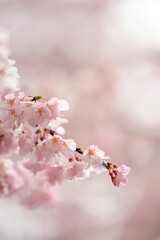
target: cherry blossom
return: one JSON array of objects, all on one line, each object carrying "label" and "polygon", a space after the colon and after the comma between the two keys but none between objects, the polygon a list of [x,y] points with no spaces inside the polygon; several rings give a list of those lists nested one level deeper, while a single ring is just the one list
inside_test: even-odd
[{"label": "cherry blossom", "polygon": [[130,167],[124,166],[126,165],[121,165],[119,168],[119,166],[108,163],[108,167],[109,173],[111,177],[113,184],[117,187],[119,187],[120,184],[125,185],[128,183],[128,180],[126,176],[130,171]]},{"label": "cherry blossom", "polygon": [[105,153],[100,149],[96,146],[94,145],[89,146],[87,149],[85,149],[83,154],[84,156],[83,160],[92,168],[94,169],[101,166],[102,165],[104,160],[110,159],[109,157],[105,156]]},{"label": "cherry blossom", "polygon": [[69,103],[65,100],[60,100],[54,97],[50,99],[39,95],[35,96],[28,96],[16,88],[16,85],[11,87],[9,80],[14,82],[18,77],[17,70],[14,66],[14,61],[10,60],[8,56],[7,45],[5,35],[0,33],[0,80],[3,84],[0,90],[0,195],[9,196],[15,194],[19,197],[20,202],[31,208],[40,206],[49,207],[53,207],[57,205],[59,198],[56,190],[56,186],[66,181],[83,179],[89,177],[92,172],[99,173],[109,171],[113,184],[118,187],[120,184],[125,185],[128,181],[126,176],[129,172],[130,168],[123,165],[120,167],[109,162],[111,159],[98,147],[94,145],[87,147],[78,147],[76,142],[72,139],[66,139],[61,136],[66,132],[61,124],[69,122],[63,117],[62,112],[69,110]]},{"label": "cherry blossom", "polygon": [[68,180],[71,180],[82,179],[90,176],[90,172],[91,171],[87,170],[85,163],[80,161],[72,160],[74,161],[69,162],[67,165],[64,169],[64,178]]}]

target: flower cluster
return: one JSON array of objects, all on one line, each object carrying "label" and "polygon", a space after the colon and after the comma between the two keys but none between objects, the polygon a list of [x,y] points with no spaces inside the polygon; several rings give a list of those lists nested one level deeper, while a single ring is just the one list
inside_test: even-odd
[{"label": "flower cluster", "polygon": [[[24,92],[21,92],[14,86],[2,84],[0,96],[0,195],[5,196],[10,196],[14,194],[20,197],[20,201],[27,206],[34,207],[41,205],[46,206],[55,206],[58,200],[58,196],[55,190],[55,186],[66,180],[76,180],[85,178],[90,176],[91,172],[99,173],[108,171],[114,185],[117,186],[126,184],[127,180],[126,176],[130,169],[124,165],[119,167],[108,162],[111,159],[100,149],[95,144],[85,148],[78,147],[74,140],[70,139],[64,139],[62,136],[65,131],[62,125],[68,121],[63,118],[62,111],[69,111],[69,104],[64,100],[59,100],[56,98],[46,99],[41,96],[26,96]],[[15,84],[18,77],[16,68],[12,66],[13,62],[8,58],[7,42],[6,32],[0,33],[0,82],[7,84],[9,78]]]}]

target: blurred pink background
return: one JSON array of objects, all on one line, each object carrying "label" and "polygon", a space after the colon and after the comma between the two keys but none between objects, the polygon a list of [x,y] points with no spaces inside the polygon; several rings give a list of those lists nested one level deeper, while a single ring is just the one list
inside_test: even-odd
[{"label": "blurred pink background", "polygon": [[160,193],[159,189],[160,149],[160,44],[160,0],[154,0],[15,0],[0,0],[0,26],[9,29],[11,36],[11,57],[15,59],[21,78],[21,89],[26,91],[28,95],[42,95],[47,98],[54,96],[65,99],[70,103],[71,109],[65,116],[69,119],[69,123],[66,127],[66,137],[75,139],[79,145],[97,144],[101,148],[119,164],[124,163],[132,167],[128,186],[117,189],[113,187],[107,174],[93,175],[87,180],[66,183],[58,188],[61,195],[61,203],[57,209],[43,209],[29,210],[18,205],[14,199],[8,200],[0,199],[0,239],[5,240],[104,240],[160,240]]}]

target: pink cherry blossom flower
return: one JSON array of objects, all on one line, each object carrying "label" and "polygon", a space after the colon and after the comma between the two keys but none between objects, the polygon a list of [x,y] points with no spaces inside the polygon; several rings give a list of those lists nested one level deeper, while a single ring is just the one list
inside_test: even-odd
[{"label": "pink cherry blossom flower", "polygon": [[125,185],[128,183],[128,180],[126,176],[130,171],[130,167],[125,166],[127,165],[122,165],[119,167],[116,165],[110,164],[109,162],[108,166],[109,165],[108,167],[110,176],[111,176],[112,181],[115,186],[118,187],[120,184]]},{"label": "pink cherry blossom flower", "polygon": [[94,145],[89,146],[85,151],[84,149],[83,157],[84,155],[83,160],[85,162],[86,162],[93,172],[96,168],[96,172],[99,173],[105,169],[102,166],[103,161],[106,160],[110,159],[109,157],[105,156],[105,153],[100,149],[96,146]]},{"label": "pink cherry blossom flower", "polygon": [[60,116],[60,109],[58,105],[58,99],[54,97],[55,98],[51,98],[51,99],[47,101],[46,105],[47,107],[50,111],[50,121],[54,119],[58,119],[56,118]]},{"label": "pink cherry blossom flower", "polygon": [[87,168],[86,170],[86,164],[83,162],[78,161],[74,160],[70,162],[69,162],[64,169],[63,174],[64,174],[64,178],[67,180],[71,180],[82,179],[90,176],[90,172]]},{"label": "pink cherry blossom flower", "polygon": [[[58,135],[54,135],[52,138],[45,142],[41,144],[44,150],[45,147],[45,159],[48,160],[52,157],[54,157],[56,153],[57,154],[61,153],[62,154],[66,157],[69,158],[70,155],[75,151],[76,147],[76,143],[71,139],[66,139],[66,140],[62,138],[62,137]],[[39,147],[38,145],[37,147]]]},{"label": "pink cherry blossom flower", "polygon": [[24,112],[23,114],[24,120],[28,122],[32,127],[36,127],[40,126],[44,127],[49,123],[50,119],[50,111],[46,105],[44,103],[40,102],[36,102],[32,103],[33,102],[29,102],[24,104]]},{"label": "pink cherry blossom flower", "polygon": [[5,100],[1,105],[1,112],[0,119],[4,122],[5,126],[5,127],[12,128],[19,127],[22,121],[22,119],[23,107],[21,106],[19,96],[17,98],[14,93],[12,93],[5,96]]}]

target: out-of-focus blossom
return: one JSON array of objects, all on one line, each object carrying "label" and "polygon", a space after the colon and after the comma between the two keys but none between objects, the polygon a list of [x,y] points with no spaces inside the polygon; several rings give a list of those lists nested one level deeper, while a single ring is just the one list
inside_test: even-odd
[{"label": "out-of-focus blossom", "polygon": [[[20,191],[24,188],[29,187],[29,184],[28,184],[31,179],[32,174],[20,164],[16,163],[15,164],[12,160],[3,158],[4,159],[0,159],[0,195],[8,196]],[[30,179],[29,182],[27,179]]]},{"label": "out-of-focus blossom", "polygon": [[7,88],[10,89],[16,89],[18,85],[18,78],[19,76],[17,72],[17,68],[15,66],[14,68],[15,61],[10,59],[9,58],[8,41],[9,38],[8,33],[6,30],[2,29],[0,29],[0,90],[3,91]]},{"label": "out-of-focus blossom", "polygon": [[0,126],[0,154],[7,154],[17,149],[18,144],[17,143],[17,139],[16,135],[17,136],[13,130],[5,128],[4,126]]},{"label": "out-of-focus blossom", "polygon": [[57,205],[59,201],[59,197],[57,192],[56,192],[54,187],[38,183],[37,183],[36,187],[31,190],[31,191],[28,195],[26,194],[21,200],[24,205],[30,208],[44,207],[48,208],[48,207],[52,208],[56,206],[58,206]]}]

